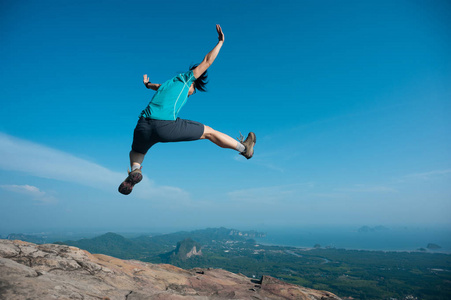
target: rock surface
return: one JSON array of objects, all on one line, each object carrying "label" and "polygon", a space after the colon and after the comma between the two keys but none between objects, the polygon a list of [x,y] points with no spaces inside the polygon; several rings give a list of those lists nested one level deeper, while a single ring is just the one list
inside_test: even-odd
[{"label": "rock surface", "polygon": [[130,300],[153,299],[177,300],[224,299],[287,299],[329,300],[340,299],[332,293],[314,290],[282,282],[269,276],[263,276],[261,281],[252,280],[247,277],[219,269],[200,269],[184,270],[171,265],[146,263],[132,260],[123,260],[100,254],[93,254],[77,248],[68,246],[51,244],[38,245],[20,241],[0,240],[0,299],[75,299]]}]

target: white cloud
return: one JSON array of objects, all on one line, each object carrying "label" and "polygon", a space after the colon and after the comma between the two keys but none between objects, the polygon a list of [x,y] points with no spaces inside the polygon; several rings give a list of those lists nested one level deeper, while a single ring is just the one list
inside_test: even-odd
[{"label": "white cloud", "polygon": [[451,173],[451,169],[446,169],[444,170],[436,170],[427,172],[417,173],[410,174],[403,177],[402,179],[415,179],[426,180],[430,180],[436,177],[439,177],[444,176]]},{"label": "white cloud", "polygon": [[345,198],[347,197],[346,194],[337,192],[319,192],[317,193],[311,193],[307,195],[310,197],[322,198],[329,199],[334,199]]},{"label": "white cloud", "polygon": [[354,186],[347,188],[338,188],[335,190],[341,192],[362,193],[386,193],[397,192],[397,190],[393,188],[384,186],[370,185],[359,184],[355,184]]},{"label": "white cloud", "polygon": [[38,201],[42,203],[46,203],[48,204],[57,202],[57,200],[54,196],[50,195],[45,192],[34,186],[26,185],[0,185],[0,189],[1,188],[8,191],[20,194],[25,195],[32,198],[34,200]]},{"label": "white cloud", "polygon": [[[110,170],[98,164],[77,157],[71,154],[35,143],[0,133],[0,168],[4,170],[24,172],[38,177],[59,180],[110,191],[117,191],[118,186],[124,179],[126,174]],[[134,191],[134,196],[141,198],[150,198],[155,199],[168,198],[172,199],[181,197],[184,198],[188,197],[188,193],[177,187],[165,186],[158,186],[151,180],[144,176],[144,179]]]},{"label": "white cloud", "polygon": [[6,190],[20,193],[37,196],[41,196],[45,195],[45,192],[40,191],[38,187],[27,185],[1,185],[0,187]]}]

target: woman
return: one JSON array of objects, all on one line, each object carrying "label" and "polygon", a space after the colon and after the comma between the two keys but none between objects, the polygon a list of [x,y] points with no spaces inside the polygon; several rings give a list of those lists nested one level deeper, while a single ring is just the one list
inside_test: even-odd
[{"label": "woman", "polygon": [[130,194],[134,186],[142,180],[141,165],[145,155],[152,146],[159,142],[169,142],[190,141],[202,139],[207,139],[221,147],[237,150],[249,160],[253,155],[253,148],[256,142],[256,135],[251,131],[245,141],[242,136],[239,142],[225,134],[215,130],[198,122],[177,118],[178,113],[185,104],[189,96],[193,95],[197,90],[204,91],[207,80],[207,70],[212,64],[216,58],[224,42],[224,35],[220,26],[216,25],[219,40],[217,44],[205,57],[199,65],[192,66],[188,72],[178,75],[162,84],[151,83],[146,74],[142,77],[146,88],[157,91],[148,105],[142,112],[134,132],[132,148],[130,155],[131,171],[119,187],[119,192],[125,195]]}]

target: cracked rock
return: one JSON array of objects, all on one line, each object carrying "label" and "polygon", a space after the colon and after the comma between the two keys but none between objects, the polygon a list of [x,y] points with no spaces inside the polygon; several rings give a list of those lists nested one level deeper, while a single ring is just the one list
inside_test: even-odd
[{"label": "cracked rock", "polygon": [[210,268],[206,269],[196,268],[192,270],[184,270],[171,265],[163,264],[158,265],[131,260],[123,260],[100,254],[91,254],[86,251],[73,247],[52,244],[40,245],[18,241],[0,240],[0,299],[16,300],[31,299],[38,299],[129,300],[142,300],[146,299],[159,300],[204,300],[213,299],[217,300],[236,299],[273,300],[292,299],[317,299],[338,300],[337,296],[328,292],[310,289],[282,282],[269,276],[265,276],[260,280],[261,285],[256,285],[255,281],[240,274],[236,274],[223,270]]}]

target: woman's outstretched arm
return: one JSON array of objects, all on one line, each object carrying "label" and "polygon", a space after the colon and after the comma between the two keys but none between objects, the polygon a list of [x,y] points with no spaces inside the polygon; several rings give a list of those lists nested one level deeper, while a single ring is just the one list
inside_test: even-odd
[{"label": "woman's outstretched arm", "polygon": [[224,35],[220,26],[221,25],[216,25],[216,29],[218,34],[218,42],[216,46],[206,55],[201,63],[193,70],[193,74],[195,78],[199,78],[212,64],[216,58],[224,42]]}]

